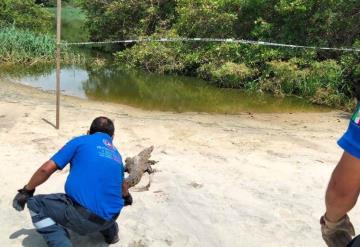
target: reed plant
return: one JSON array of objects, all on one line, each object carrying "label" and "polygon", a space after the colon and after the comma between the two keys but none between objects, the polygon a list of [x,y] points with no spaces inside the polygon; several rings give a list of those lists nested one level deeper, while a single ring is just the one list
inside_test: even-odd
[{"label": "reed plant", "polygon": [[[0,29],[0,63],[5,64],[25,64],[48,63],[54,62],[55,58],[56,44],[54,36],[47,34],[41,34],[26,30],[18,29],[14,27],[4,27]],[[67,63],[82,63],[84,59],[80,56],[75,54],[71,49],[65,46],[62,46],[62,62]]]}]

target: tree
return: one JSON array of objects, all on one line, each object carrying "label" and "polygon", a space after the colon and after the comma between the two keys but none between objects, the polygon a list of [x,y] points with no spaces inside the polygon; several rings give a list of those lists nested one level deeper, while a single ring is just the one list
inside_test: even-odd
[{"label": "tree", "polygon": [[4,26],[13,25],[18,28],[27,29],[37,32],[48,32],[52,26],[51,25],[51,14],[45,9],[38,5],[36,5],[34,1],[30,0],[0,0],[0,26]]},{"label": "tree", "polygon": [[112,1],[108,0],[83,0],[79,3],[85,11],[88,18],[87,25],[90,31],[91,40],[97,41],[107,39],[123,39],[136,38],[140,36],[150,35],[156,31],[170,28],[174,20],[175,6],[175,0],[135,0],[131,1],[119,0]]}]

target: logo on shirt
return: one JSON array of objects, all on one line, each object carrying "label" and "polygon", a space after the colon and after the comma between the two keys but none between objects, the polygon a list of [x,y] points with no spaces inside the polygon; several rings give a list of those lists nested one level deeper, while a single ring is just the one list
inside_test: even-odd
[{"label": "logo on shirt", "polygon": [[98,156],[106,158],[111,159],[117,162],[118,163],[122,163],[121,158],[115,147],[112,143],[112,142],[106,139],[103,139],[103,143],[105,146],[106,147],[99,145],[96,147],[98,151]]},{"label": "logo on shirt", "polygon": [[354,122],[358,125],[360,125],[360,105],[358,105],[356,110],[352,116],[352,118],[351,118],[353,122]]},{"label": "logo on shirt", "polygon": [[103,142],[105,146],[111,149],[114,149],[113,144],[109,141],[107,139],[103,139]]}]

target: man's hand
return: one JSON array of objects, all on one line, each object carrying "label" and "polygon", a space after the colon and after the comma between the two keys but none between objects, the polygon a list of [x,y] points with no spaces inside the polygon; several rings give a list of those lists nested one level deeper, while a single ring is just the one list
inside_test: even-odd
[{"label": "man's hand", "polygon": [[24,209],[26,202],[27,204],[28,199],[32,197],[35,191],[35,189],[31,190],[26,189],[26,186],[24,186],[24,188],[18,190],[18,193],[13,200],[13,206],[17,211],[21,211]]},{"label": "man's hand", "polygon": [[123,196],[124,202],[124,206],[127,206],[132,205],[133,201],[132,197],[130,193],[129,192],[127,196]]},{"label": "man's hand", "polygon": [[348,216],[346,215],[341,219],[337,222],[333,223],[333,222],[328,221],[325,216],[322,216],[320,220],[322,236],[328,247],[346,247],[347,245],[355,234],[355,231],[353,226]]},{"label": "man's hand", "polygon": [[122,196],[124,200],[124,206],[127,206],[132,205],[133,201],[131,194],[129,192],[129,187],[127,182],[125,181],[124,180],[122,187]]}]

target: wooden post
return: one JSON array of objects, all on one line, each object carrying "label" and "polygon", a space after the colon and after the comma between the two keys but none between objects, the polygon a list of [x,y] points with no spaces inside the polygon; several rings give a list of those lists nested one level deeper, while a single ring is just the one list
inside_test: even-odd
[{"label": "wooden post", "polygon": [[56,30],[57,28],[56,37],[56,129],[60,129],[60,68],[61,52],[60,48],[61,38],[61,0],[57,0],[57,11],[56,18],[57,16],[57,21]]}]

